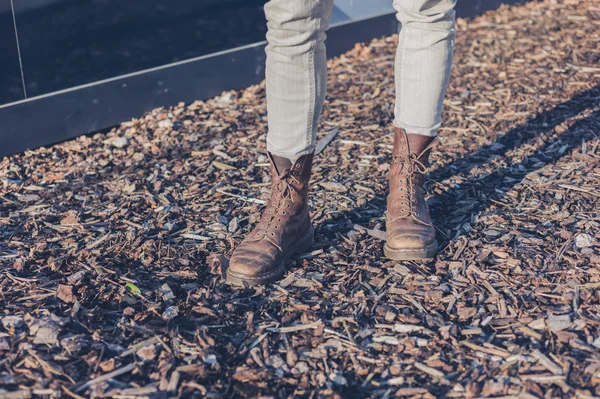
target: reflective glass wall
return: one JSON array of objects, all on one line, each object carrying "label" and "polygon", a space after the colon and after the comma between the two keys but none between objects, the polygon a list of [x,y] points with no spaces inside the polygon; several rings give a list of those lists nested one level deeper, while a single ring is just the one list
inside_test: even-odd
[{"label": "reflective glass wall", "polygon": [[[32,97],[195,57],[263,40],[266,29],[261,0],[25,0],[14,0],[14,14],[19,40],[27,97]],[[2,23],[0,29],[7,29],[14,25]],[[9,4],[11,0],[0,0]]]},{"label": "reflective glass wall", "polygon": [[0,104],[12,102],[24,99],[24,95],[20,69],[17,43],[11,5],[11,0],[0,0]]}]

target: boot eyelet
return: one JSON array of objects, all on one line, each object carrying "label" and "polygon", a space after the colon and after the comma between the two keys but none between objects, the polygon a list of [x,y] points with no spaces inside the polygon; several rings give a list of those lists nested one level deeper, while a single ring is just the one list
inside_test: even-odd
[{"label": "boot eyelet", "polygon": [[269,234],[272,236],[276,235],[272,232]]}]

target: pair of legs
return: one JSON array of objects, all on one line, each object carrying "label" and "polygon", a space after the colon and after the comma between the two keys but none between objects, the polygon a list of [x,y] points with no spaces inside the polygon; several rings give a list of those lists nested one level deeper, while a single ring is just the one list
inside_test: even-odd
[{"label": "pair of legs", "polygon": [[[285,261],[295,253],[306,251],[312,246],[314,230],[310,221],[307,198],[317,126],[325,96],[327,74],[325,40],[334,0],[271,0],[264,6],[268,23],[266,76],[268,120],[267,148],[271,159],[272,195],[259,223],[234,252],[227,273],[229,281],[241,285],[263,284],[276,280],[283,274]],[[436,141],[435,137],[441,122],[441,109],[451,69],[455,28],[454,0],[393,0],[401,26],[395,64],[396,98],[394,113],[395,132],[393,158],[389,176],[390,191],[387,203],[385,255],[394,260],[431,258],[438,249],[435,233],[424,196],[423,184],[429,153]]]},{"label": "pair of legs", "polygon": [[[268,121],[267,149],[271,153],[294,161],[298,157],[313,151],[317,126],[325,96],[327,74],[325,40],[334,0],[271,0],[265,6],[265,13],[268,21],[266,74]],[[434,137],[441,123],[441,109],[451,69],[455,31],[455,0],[393,0],[400,26],[399,41],[396,55],[395,68],[396,95],[394,125],[409,132]]]}]

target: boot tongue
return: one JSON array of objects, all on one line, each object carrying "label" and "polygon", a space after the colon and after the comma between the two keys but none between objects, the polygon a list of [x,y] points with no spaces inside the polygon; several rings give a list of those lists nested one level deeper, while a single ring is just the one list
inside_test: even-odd
[{"label": "boot tongue", "polygon": [[271,154],[271,157],[275,168],[278,175],[281,175],[284,171],[288,170],[292,167],[292,163],[289,159]]},{"label": "boot tongue", "polygon": [[419,156],[436,137],[431,137],[418,134],[407,134],[410,152],[415,154]]}]

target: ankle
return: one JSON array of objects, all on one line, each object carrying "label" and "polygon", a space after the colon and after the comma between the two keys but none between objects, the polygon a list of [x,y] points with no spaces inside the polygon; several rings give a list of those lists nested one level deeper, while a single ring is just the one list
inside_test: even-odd
[{"label": "ankle", "polygon": [[429,136],[420,134],[412,133],[407,133],[407,139],[410,150],[411,153],[420,154],[424,151],[436,140],[437,136]]}]

